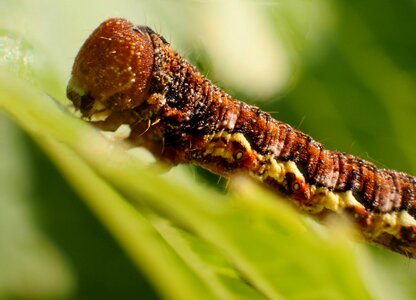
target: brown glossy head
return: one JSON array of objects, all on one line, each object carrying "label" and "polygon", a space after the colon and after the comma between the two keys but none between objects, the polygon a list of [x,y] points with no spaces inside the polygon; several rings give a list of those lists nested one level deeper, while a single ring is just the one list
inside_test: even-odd
[{"label": "brown glossy head", "polygon": [[81,112],[84,116],[89,117],[95,113],[107,110],[116,111],[125,111],[138,106],[147,99],[151,80],[154,56],[153,45],[149,34],[150,30],[146,27],[139,27],[124,19],[109,19],[101,24],[88,38],[80,50],[75,60],[70,81],[67,88],[67,96]]}]

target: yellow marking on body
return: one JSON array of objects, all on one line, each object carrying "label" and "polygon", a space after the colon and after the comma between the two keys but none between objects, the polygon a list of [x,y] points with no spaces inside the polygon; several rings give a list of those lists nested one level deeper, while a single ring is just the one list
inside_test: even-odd
[{"label": "yellow marking on body", "polygon": [[374,216],[376,226],[373,229],[371,233],[372,237],[377,237],[385,232],[394,236],[400,236],[401,228],[406,227],[408,228],[416,226],[416,220],[406,211],[399,211],[401,212],[396,212],[376,214]]},{"label": "yellow marking on body", "polygon": [[354,196],[353,197],[352,191],[340,192],[334,192],[328,191],[328,189],[326,188],[322,188],[326,190],[327,190],[328,198],[328,204],[327,202],[326,208],[327,208],[334,211],[342,211],[344,208],[349,207],[358,207],[362,208],[363,206],[359,201],[358,202]]},{"label": "yellow marking on body", "polygon": [[341,196],[342,196],[342,200],[343,206],[341,207],[352,207],[350,206],[359,207],[363,207],[363,206],[353,195],[351,190],[341,193],[338,194]]},{"label": "yellow marking on body", "polygon": [[410,215],[407,211],[401,211],[398,220],[398,224],[402,225],[400,226],[405,226],[409,227],[412,226],[416,226],[416,221],[414,217]]},{"label": "yellow marking on body", "polygon": [[269,177],[269,176],[273,178],[278,182],[281,183],[283,182],[285,173],[284,174],[284,169],[281,163],[279,163],[274,159],[270,159],[270,164],[268,165],[266,165],[266,172],[264,172],[264,178]]},{"label": "yellow marking on body", "polygon": [[[396,237],[400,236],[402,227],[416,227],[416,220],[406,211],[400,211],[402,212],[378,213],[370,213],[370,223],[373,224],[370,230],[366,231],[366,235],[375,241],[380,236],[384,234],[388,234]],[[343,213],[344,209],[348,207],[361,208],[365,207],[353,196],[352,191],[348,191],[340,193],[335,193],[330,191],[326,188],[318,188],[311,192],[312,197],[320,197],[314,204],[312,209],[309,207],[303,207],[301,202],[298,204],[300,208],[308,211],[309,212],[318,213],[326,209],[327,209],[339,214]]]},{"label": "yellow marking on body", "polygon": [[277,182],[282,183],[285,179],[285,175],[288,173],[293,173],[297,179],[301,182],[305,182],[304,176],[303,175],[299,170],[294,162],[292,161],[279,162],[274,158],[270,156],[264,156],[263,161],[268,161],[269,163],[266,167],[266,171],[262,177],[263,177],[264,180],[266,177],[270,177],[276,180]]},{"label": "yellow marking on body", "polygon": [[[217,143],[211,141],[216,138],[222,138],[227,143],[235,141],[244,147],[247,151],[255,154],[259,162],[261,162],[259,169],[250,171],[250,175],[262,181],[269,177],[275,179],[278,183],[283,184],[286,179],[286,173],[292,173],[300,183],[305,182],[305,178],[293,161],[278,161],[270,155],[261,155],[251,149],[251,145],[242,133],[230,133],[223,131],[211,135],[207,135],[206,138],[209,142],[204,155],[209,155],[222,157],[228,160],[241,159],[244,153],[238,152],[233,158],[233,153],[224,147],[219,147]],[[364,205],[356,199],[351,191],[339,192],[333,192],[325,187],[317,187],[311,184],[310,189],[310,199],[303,203],[299,200],[294,201],[300,209],[317,215],[327,209],[340,215],[348,207],[353,208],[364,209]],[[404,227],[416,227],[416,220],[406,210],[401,212],[381,213],[380,214],[374,213],[370,214],[374,227],[364,233],[374,240],[381,235],[386,233],[395,236],[400,236],[400,230]],[[300,185],[296,184],[293,189],[300,189]]]},{"label": "yellow marking on body", "polygon": [[[215,144],[212,148],[212,150],[209,154],[212,156],[220,157],[224,158],[228,160],[233,160],[234,158],[231,152],[223,148],[215,147]],[[205,156],[207,153],[207,152],[205,152]],[[206,150],[208,151],[208,149]]]},{"label": "yellow marking on body", "polygon": [[323,207],[324,207],[335,212],[339,212],[341,206],[341,201],[343,198],[341,195],[328,191],[328,189],[324,188],[326,192],[323,203]]},{"label": "yellow marking on body", "polygon": [[[367,233],[373,240],[385,233],[395,236],[400,236],[401,228],[406,227],[408,228],[416,226],[416,220],[406,211],[399,211],[401,212],[379,213],[372,213],[370,216],[373,226]],[[328,209],[337,213],[342,213],[346,207],[364,208],[364,206],[353,196],[352,191],[348,191],[340,193],[336,193],[328,191],[327,188],[320,188],[320,193],[328,192],[324,194],[323,193],[321,202],[322,206],[320,209],[318,204],[314,212],[319,212],[324,208]]]},{"label": "yellow marking on body", "polygon": [[[320,187],[318,188],[314,185],[310,185],[310,196],[313,201],[305,205],[301,202],[297,201],[298,206],[302,209],[311,213],[319,213],[326,209],[339,213],[341,213],[345,207],[364,207],[360,202],[356,200],[351,191],[341,192],[343,193],[337,193],[330,191],[325,187]],[[264,175],[251,174],[261,180],[271,177],[281,184],[285,181],[286,175],[288,173],[293,173],[299,182],[305,182],[305,178],[293,161],[280,162],[270,156],[263,156],[265,157],[258,157],[267,164],[259,170],[259,173]]]},{"label": "yellow marking on body", "polygon": [[[240,144],[247,152],[251,151],[251,145],[242,133],[229,133],[223,130],[222,131],[210,135],[206,135],[204,139],[208,141],[208,146],[204,153],[204,156],[210,155],[224,158],[228,160],[234,160],[235,158],[233,155],[234,153],[226,148],[226,146],[229,143],[234,141]],[[217,138],[218,139],[224,139],[225,143],[224,147],[220,147],[216,142],[212,142],[212,140]],[[243,155],[241,151],[237,153],[236,158],[240,160]]]}]

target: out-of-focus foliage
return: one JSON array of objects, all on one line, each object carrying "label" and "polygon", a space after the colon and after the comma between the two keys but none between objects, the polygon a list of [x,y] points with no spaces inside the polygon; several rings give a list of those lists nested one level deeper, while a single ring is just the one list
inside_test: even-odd
[{"label": "out-of-focus foliage", "polygon": [[414,262],[386,250],[373,247],[363,253],[341,237],[346,231],[316,229],[272,196],[250,184],[237,180],[233,193],[220,194],[205,185],[216,185],[216,180],[206,181],[199,171],[176,168],[166,175],[154,174],[147,165],[101,139],[99,134],[58,107],[47,94],[66,106],[65,88],[76,53],[87,36],[100,22],[109,17],[125,17],[136,23],[150,26],[165,36],[181,54],[187,57],[215,82],[237,97],[260,106],[275,116],[310,134],[330,148],[352,153],[373,161],[380,166],[416,173],[416,142],[411,138],[416,116],[416,41],[413,37],[416,20],[416,5],[414,1],[347,1],[325,0],[250,1],[246,0],[221,1],[159,0],[87,1],[1,0],[0,5],[0,109],[0,165],[0,299],[128,299],[133,298],[212,299],[262,299],[266,298],[313,299],[412,299],[416,296]]}]

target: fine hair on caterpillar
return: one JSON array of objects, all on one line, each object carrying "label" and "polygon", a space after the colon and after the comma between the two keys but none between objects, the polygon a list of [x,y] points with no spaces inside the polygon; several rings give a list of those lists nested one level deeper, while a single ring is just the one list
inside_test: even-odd
[{"label": "fine hair on caterpillar", "polygon": [[272,117],[258,108],[235,99],[209,81],[193,66],[172,49],[165,39],[147,27],[137,26],[124,19],[109,19],[101,24],[86,41],[76,57],[67,91],[67,95],[84,118],[99,128],[113,131],[125,123],[131,128],[128,138],[130,143],[148,148],[157,158],[174,165],[181,163],[193,163],[220,175],[228,177],[236,173],[248,174],[273,190],[286,193],[299,209],[318,217],[334,213],[342,213],[350,216],[367,240],[410,257],[416,257],[416,177],[397,171],[377,168],[373,163],[346,153],[329,150],[306,134]]}]

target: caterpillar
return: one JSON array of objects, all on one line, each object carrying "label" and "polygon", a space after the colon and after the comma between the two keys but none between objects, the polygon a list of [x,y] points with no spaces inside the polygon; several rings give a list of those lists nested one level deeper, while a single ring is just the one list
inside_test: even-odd
[{"label": "caterpillar", "polygon": [[331,214],[345,214],[355,223],[366,240],[385,247],[411,258],[416,257],[416,178],[400,171],[377,168],[373,163],[346,153],[329,150],[306,134],[272,117],[258,108],[233,98],[206,78],[193,66],[178,54],[162,36],[145,26],[136,26],[126,19],[109,19],[101,24],[84,43],[76,57],[67,89],[67,96],[85,120],[90,122],[100,129],[114,131],[125,123],[130,129],[127,139],[134,145],[146,147],[158,158],[170,164],[190,163],[198,165],[222,176],[229,177],[237,173],[247,174],[279,193],[284,192],[300,210],[321,218]]}]

